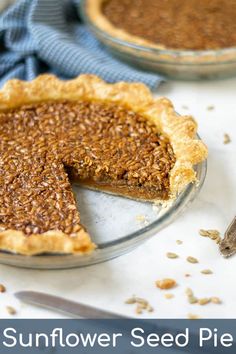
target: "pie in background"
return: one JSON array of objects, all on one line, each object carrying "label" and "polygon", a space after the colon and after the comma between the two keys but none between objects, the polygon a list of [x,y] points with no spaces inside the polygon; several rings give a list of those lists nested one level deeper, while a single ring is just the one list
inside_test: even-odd
[{"label": "pie in background", "polygon": [[86,12],[93,24],[103,31],[116,38],[136,44],[159,49],[186,50],[216,50],[222,48],[229,48],[236,47],[236,0],[161,0],[86,0]]}]

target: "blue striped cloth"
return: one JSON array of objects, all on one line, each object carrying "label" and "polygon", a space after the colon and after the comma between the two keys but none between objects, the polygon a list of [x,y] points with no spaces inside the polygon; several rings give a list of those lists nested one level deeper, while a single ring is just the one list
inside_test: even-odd
[{"label": "blue striped cloth", "polygon": [[74,77],[82,73],[90,73],[98,75],[108,82],[125,81],[139,81],[148,85],[151,89],[156,88],[162,79],[158,75],[141,71],[134,68],[113,58],[80,21],[78,13],[79,0],[18,0],[16,4],[7,9],[0,17],[0,85],[12,78],[31,80],[39,74],[45,72],[51,72],[62,78],[69,78]]}]

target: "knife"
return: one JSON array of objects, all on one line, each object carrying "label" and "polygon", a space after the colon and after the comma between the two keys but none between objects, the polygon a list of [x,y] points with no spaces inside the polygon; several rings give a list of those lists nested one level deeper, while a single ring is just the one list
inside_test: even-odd
[{"label": "knife", "polygon": [[18,300],[23,302],[42,307],[68,315],[70,317],[77,318],[100,319],[128,319],[128,317],[104,310],[99,309],[95,307],[83,304],[60,297],[40,292],[32,291],[21,291],[14,294]]},{"label": "knife", "polygon": [[[99,319],[132,319],[132,317],[125,316],[121,315],[111,312],[99,309],[95,307],[68,300],[64,298],[40,292],[32,291],[21,291],[14,294],[17,299],[23,302],[34,305],[42,307],[65,314],[72,318]],[[190,348],[185,348],[177,347],[175,348],[177,351],[186,352],[190,349],[192,354],[209,354],[209,348],[197,348],[190,343]],[[149,325],[143,322],[144,328],[147,327],[150,331],[150,332],[158,330],[159,333],[167,333],[171,327],[171,323],[168,324],[168,328],[161,327],[155,323],[149,322]],[[198,338],[196,334],[192,332],[191,336],[196,342]],[[215,354],[222,353],[217,347]],[[178,333],[178,329],[173,327],[174,332]],[[116,323],[116,327],[120,325]]]},{"label": "knife", "polygon": [[221,254],[225,257],[230,257],[236,253],[236,217],[235,217],[229,226],[226,231],[223,239],[220,243],[220,246],[219,244]]}]

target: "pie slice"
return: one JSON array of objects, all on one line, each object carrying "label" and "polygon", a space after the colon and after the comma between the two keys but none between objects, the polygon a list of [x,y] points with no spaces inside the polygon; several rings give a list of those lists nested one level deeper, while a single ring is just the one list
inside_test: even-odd
[{"label": "pie slice", "polygon": [[95,246],[81,223],[71,185],[72,181],[87,187],[131,198],[162,203],[173,200],[187,185],[196,179],[193,166],[207,157],[207,149],[202,142],[194,138],[196,133],[196,123],[190,116],[177,116],[170,101],[165,98],[154,99],[148,89],[143,84],[127,83],[107,84],[95,76],[85,74],[71,81],[61,81],[51,75],[43,75],[29,83],[13,79],[5,85],[0,94],[0,249],[26,255],[48,253],[86,254],[94,250]]}]

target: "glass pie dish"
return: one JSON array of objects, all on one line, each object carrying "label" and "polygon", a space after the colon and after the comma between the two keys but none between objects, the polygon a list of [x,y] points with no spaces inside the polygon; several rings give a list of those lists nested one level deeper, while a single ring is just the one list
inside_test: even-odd
[{"label": "glass pie dish", "polygon": [[147,46],[135,44],[112,36],[95,25],[89,16],[86,10],[86,0],[81,0],[79,10],[84,21],[90,29],[93,34],[101,41],[114,56],[130,64],[141,68],[142,69],[152,71],[174,79],[195,80],[213,79],[226,78],[236,74],[236,47],[214,50],[175,50],[152,48]]},{"label": "glass pie dish", "polygon": [[195,167],[198,183],[190,184],[177,198],[172,205],[167,208],[159,208],[152,203],[136,201],[82,188],[74,185],[74,191],[80,202],[79,207],[82,224],[86,225],[88,230],[97,246],[97,249],[89,255],[52,255],[48,254],[35,256],[25,256],[4,252],[0,252],[0,263],[8,265],[27,268],[44,269],[62,269],[87,266],[102,262],[119,256],[130,251],[157,233],[166,226],[174,221],[177,216],[184,211],[197,196],[204,182],[207,169],[207,162],[205,161]]}]

